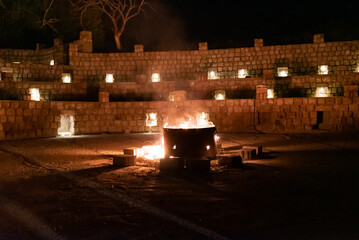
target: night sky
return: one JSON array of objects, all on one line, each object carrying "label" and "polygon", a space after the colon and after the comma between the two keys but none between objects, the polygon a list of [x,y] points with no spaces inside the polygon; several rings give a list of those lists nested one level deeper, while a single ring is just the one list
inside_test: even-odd
[{"label": "night sky", "polygon": [[247,46],[253,46],[253,38],[264,38],[264,45],[287,44],[312,42],[312,36],[316,33],[324,33],[326,41],[351,40],[359,40],[359,1],[315,1],[311,2],[297,1],[280,1],[276,0],[270,1],[230,0],[158,0],[152,4],[156,12],[150,10],[130,23],[123,39],[126,48],[131,49],[133,43],[144,44],[146,50],[196,49],[199,41],[205,41],[209,43],[209,48],[223,48]]},{"label": "night sky", "polygon": [[[133,44],[143,44],[146,50],[190,50],[198,48],[198,42],[208,42],[210,49],[253,46],[253,38],[263,38],[265,45],[304,43],[312,42],[312,35],[318,33],[325,33],[325,41],[359,40],[359,0],[345,1],[295,1],[289,0],[285,1],[275,0],[267,1],[245,0],[147,0],[151,3],[152,9],[148,8],[140,15],[129,22],[122,37],[124,51],[133,51]],[[34,48],[37,42],[44,43],[50,46],[55,35],[48,29],[40,34],[26,28],[26,16],[24,21],[20,21],[25,27],[14,24],[12,35],[2,31],[0,38],[0,48],[8,47],[15,48]],[[95,51],[100,52],[116,51],[111,29],[111,25],[108,21],[100,24],[104,30],[94,38]],[[67,42],[78,39],[79,29],[68,27],[74,25],[70,22],[62,26],[62,38]],[[57,12],[68,11],[68,9],[56,9]],[[96,22],[95,16],[92,20]]]}]

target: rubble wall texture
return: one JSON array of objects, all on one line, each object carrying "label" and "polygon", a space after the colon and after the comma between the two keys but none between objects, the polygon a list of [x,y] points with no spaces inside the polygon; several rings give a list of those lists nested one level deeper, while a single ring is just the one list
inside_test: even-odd
[{"label": "rubble wall texture", "polygon": [[[157,113],[158,119],[158,126],[162,126],[168,116],[196,115],[201,112],[209,113],[210,120],[215,124],[219,132],[253,132],[258,131],[274,133],[284,133],[330,131],[337,132],[359,130],[359,97],[330,97],[328,98],[294,98],[255,100],[251,99],[233,100],[193,100],[172,102],[168,101],[136,102],[109,102],[105,103],[95,102],[62,102],[48,101],[44,102],[26,101],[0,101],[0,139],[4,140],[28,138],[51,137],[57,136],[57,131],[60,126],[60,116],[64,114],[73,115],[75,120],[75,134],[119,133],[132,132],[160,131],[162,127],[154,127],[150,128],[146,126],[146,113]],[[322,122],[318,124],[318,112],[322,112]]]}]

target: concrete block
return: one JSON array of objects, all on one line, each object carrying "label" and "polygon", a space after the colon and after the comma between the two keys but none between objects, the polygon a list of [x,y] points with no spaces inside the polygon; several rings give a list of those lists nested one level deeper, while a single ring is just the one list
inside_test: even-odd
[{"label": "concrete block", "polygon": [[255,149],[256,153],[257,157],[258,156],[262,155],[263,151],[263,147],[261,146],[243,146],[243,149]]},{"label": "concrete block", "polygon": [[221,166],[235,167],[239,167],[242,166],[242,158],[240,154],[222,154],[217,156],[218,158],[218,164]]},{"label": "concrete block", "polygon": [[254,160],[256,157],[256,150],[254,149],[243,149],[239,150],[239,152],[240,156],[241,154],[242,160]]},{"label": "concrete block", "polygon": [[117,156],[114,156],[113,159],[113,166],[117,167],[121,167],[134,166],[136,163],[136,156],[128,155],[121,155]]},{"label": "concrete block", "polygon": [[160,169],[161,171],[166,170],[183,170],[184,168],[184,160],[183,158],[179,158],[175,157],[173,158],[166,158],[160,159]]},{"label": "concrete block", "polygon": [[136,156],[139,149],[140,148],[132,147],[130,148],[125,148],[123,151],[124,154],[127,155]]},{"label": "concrete block", "polygon": [[208,172],[210,169],[210,160],[199,158],[201,159],[186,159],[186,169],[191,170],[189,171],[202,172]]}]

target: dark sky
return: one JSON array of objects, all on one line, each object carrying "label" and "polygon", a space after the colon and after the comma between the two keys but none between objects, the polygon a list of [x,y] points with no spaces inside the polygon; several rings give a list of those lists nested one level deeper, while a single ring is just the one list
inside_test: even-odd
[{"label": "dark sky", "polygon": [[313,33],[324,33],[326,41],[347,40],[354,40],[359,39],[359,1],[293,1],[289,0],[285,1],[274,0],[270,1],[230,0],[156,0],[152,5],[156,12],[149,10],[143,15],[130,22],[123,40],[126,48],[131,50],[133,43],[145,44],[145,50],[196,49],[199,41],[207,41],[210,48],[221,48],[251,46],[254,38],[264,38],[264,45],[300,43],[311,42]]}]

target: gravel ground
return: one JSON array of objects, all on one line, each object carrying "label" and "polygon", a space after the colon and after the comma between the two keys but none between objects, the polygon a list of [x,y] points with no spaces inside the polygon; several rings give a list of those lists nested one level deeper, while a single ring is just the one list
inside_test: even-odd
[{"label": "gravel ground", "polygon": [[158,161],[140,160],[134,167],[112,168],[112,156],[121,153],[123,148],[157,144],[160,140],[160,134],[124,134],[70,137],[0,142],[0,239],[359,239],[359,138],[357,133],[345,134],[317,134],[279,135],[238,133],[234,134],[220,134],[224,148],[239,145],[264,146],[264,153],[261,159],[245,161],[243,167],[235,169],[217,166],[217,161],[212,161],[211,171],[207,173],[180,172],[164,173],[158,170]]}]

